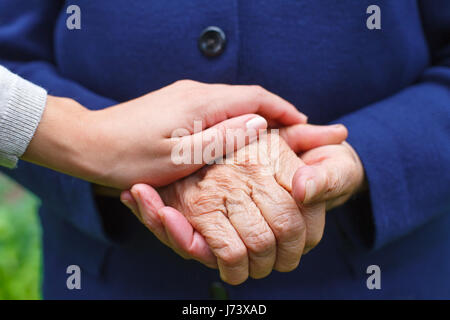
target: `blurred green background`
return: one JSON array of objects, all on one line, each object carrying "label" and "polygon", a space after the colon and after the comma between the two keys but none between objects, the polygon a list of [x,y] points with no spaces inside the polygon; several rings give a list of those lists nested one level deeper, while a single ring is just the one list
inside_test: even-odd
[{"label": "blurred green background", "polygon": [[11,299],[41,299],[41,294],[40,290],[42,265],[41,260],[41,231],[37,211],[39,204],[39,200],[10,179],[0,174],[0,300]]}]

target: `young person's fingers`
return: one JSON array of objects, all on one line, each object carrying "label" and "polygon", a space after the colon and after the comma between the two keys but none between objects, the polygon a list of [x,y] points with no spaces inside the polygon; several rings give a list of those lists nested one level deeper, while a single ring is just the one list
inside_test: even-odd
[{"label": "young person's fingers", "polygon": [[223,114],[228,118],[250,113],[256,113],[262,116],[268,120],[275,121],[284,126],[307,122],[307,118],[304,114],[300,112],[289,102],[259,86],[251,85],[225,85],[217,84],[218,89],[221,103],[217,104],[214,111],[219,114]]},{"label": "young person's fingers", "polygon": [[253,114],[249,114],[225,120],[205,130],[190,135],[177,138],[172,138],[173,147],[172,148],[172,160],[176,163],[185,164],[189,168],[190,172],[194,172],[205,164],[212,163],[215,159],[219,159],[231,152],[235,151],[256,140],[259,134],[267,129],[267,122],[263,117]]},{"label": "young person's fingers", "polygon": [[202,129],[208,128],[227,119],[247,114],[258,114],[265,118],[269,121],[278,123],[281,126],[287,126],[307,122],[307,117],[296,109],[292,104],[278,96],[257,85],[238,85],[216,84],[206,84],[193,81],[183,81],[179,83],[177,90],[187,90],[197,97],[199,102],[191,104],[187,110],[182,110],[186,113],[183,121],[192,135],[192,122],[197,119],[202,121]]}]

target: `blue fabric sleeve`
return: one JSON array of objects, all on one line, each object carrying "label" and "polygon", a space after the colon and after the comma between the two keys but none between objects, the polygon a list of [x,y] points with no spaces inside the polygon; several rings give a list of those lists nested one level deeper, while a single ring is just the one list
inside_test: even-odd
[{"label": "blue fabric sleeve", "polygon": [[[450,1],[423,1],[421,5],[424,29],[429,43],[431,60],[429,68],[424,71],[420,79],[414,84],[391,97],[368,106],[333,122],[345,124],[349,130],[348,141],[358,153],[364,166],[369,186],[371,209],[365,212],[358,201],[349,201],[339,213],[339,220],[353,239],[358,232],[363,238],[374,234],[364,245],[376,249],[415,230],[440,214],[450,214]],[[359,219],[358,214],[370,214],[372,219]],[[363,227],[358,223],[368,220],[372,222]],[[355,211],[353,206],[359,206],[360,212]],[[347,211],[354,213],[346,215]]]},{"label": "blue fabric sleeve", "polygon": [[[103,108],[115,104],[112,100],[98,95],[78,84],[59,75],[55,67],[53,56],[53,29],[62,6],[62,1],[48,0],[32,0],[28,1],[4,0],[0,3],[0,64],[30,81],[46,89],[50,95],[62,96],[72,98],[88,108],[95,109]],[[60,173],[25,162],[19,162],[16,170],[0,169],[8,175],[45,201],[58,213],[83,232],[88,233],[99,239],[106,240],[101,219],[96,211],[89,183]],[[61,208],[68,209],[61,212]]]}]

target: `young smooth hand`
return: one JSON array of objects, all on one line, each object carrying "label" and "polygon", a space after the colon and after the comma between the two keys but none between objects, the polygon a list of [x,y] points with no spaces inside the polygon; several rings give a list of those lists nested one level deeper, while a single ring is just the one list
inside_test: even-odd
[{"label": "young smooth hand", "polygon": [[[203,159],[198,163],[175,164],[172,160],[172,150],[177,143],[192,145],[200,145],[203,150],[212,142],[203,140],[213,129],[216,134],[209,135],[222,140],[224,146],[231,146],[227,142],[227,128],[248,137],[232,148],[239,148],[257,138],[258,130],[267,128],[268,123],[272,125],[292,125],[306,122],[306,117],[288,102],[258,86],[236,86],[220,84],[205,84],[189,80],[182,80],[161,89],[133,100],[106,109],[95,111],[88,110],[73,100],[65,98],[48,97],[47,106],[35,134],[22,159],[102,185],[125,190],[137,183],[145,183],[154,186],[166,185],[192,173],[204,165]],[[175,139],[171,138],[175,130],[182,130],[185,134]],[[199,121],[202,132],[194,132],[195,121]],[[223,154],[232,151],[224,147]],[[220,150],[216,157],[221,157]]]}]

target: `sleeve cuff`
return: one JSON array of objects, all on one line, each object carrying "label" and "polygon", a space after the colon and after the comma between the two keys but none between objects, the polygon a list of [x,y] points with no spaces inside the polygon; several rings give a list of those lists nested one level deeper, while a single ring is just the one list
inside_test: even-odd
[{"label": "sleeve cuff", "polygon": [[[344,206],[342,214],[338,219],[343,226],[350,231],[356,228],[360,230],[358,238],[364,242],[366,247],[377,249],[394,240],[407,229],[409,218],[406,214],[409,210],[407,209],[408,199],[404,196],[408,194],[404,173],[400,164],[404,162],[399,155],[399,144],[387,124],[382,122],[373,112],[366,109],[344,117],[336,121],[345,125],[348,129],[349,135],[347,140],[359,155],[364,168],[370,191],[364,197],[365,206],[360,201],[350,200]],[[364,225],[359,225],[361,220],[365,221]]]},{"label": "sleeve cuff", "polygon": [[25,151],[32,138],[41,119],[46,104],[47,92],[42,88],[33,84],[26,80],[14,75],[12,78],[12,84],[10,88],[10,92],[1,116],[0,123],[0,165],[10,168],[16,167],[18,161]]}]

